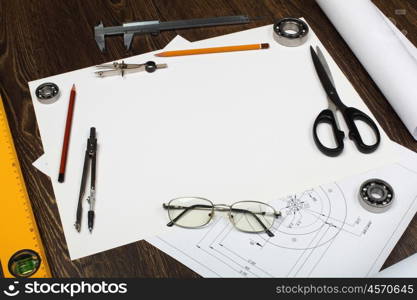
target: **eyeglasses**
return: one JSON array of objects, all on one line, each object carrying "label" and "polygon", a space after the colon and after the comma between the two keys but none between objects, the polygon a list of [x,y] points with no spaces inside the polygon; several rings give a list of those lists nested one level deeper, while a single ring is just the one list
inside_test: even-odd
[{"label": "eyeglasses", "polygon": [[170,227],[174,225],[187,228],[197,228],[207,225],[213,219],[215,211],[228,212],[229,218],[233,225],[240,231],[252,233],[265,232],[268,236],[273,237],[274,235],[270,230],[274,222],[282,214],[276,211],[273,207],[265,203],[256,201],[240,201],[231,205],[219,204],[213,204],[210,200],[199,197],[181,197],[173,199],[166,204],[163,204],[163,208],[167,209],[169,217],[171,221],[166,225]]}]

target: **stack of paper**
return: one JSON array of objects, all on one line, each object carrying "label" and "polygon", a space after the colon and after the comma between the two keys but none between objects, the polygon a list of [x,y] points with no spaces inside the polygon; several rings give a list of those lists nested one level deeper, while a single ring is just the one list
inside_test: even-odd
[{"label": "stack of paper", "polygon": [[[269,42],[271,46],[269,50],[214,54],[162,59],[153,57],[153,52],[125,59],[126,63],[139,63],[154,60],[158,63],[168,63],[168,68],[151,73],[139,73],[126,76],[101,79],[93,75],[93,67],[46,78],[29,83],[45,153],[41,161],[37,162],[51,178],[71,259],[75,259],[165,232],[173,229],[166,227],[167,216],[161,205],[173,198],[183,196],[202,196],[218,203],[228,203],[250,199],[267,202],[289,194],[370,170],[397,161],[397,145],[390,141],[380,128],[382,139],[380,148],[371,155],[359,153],[351,141],[346,140],[344,153],[338,158],[325,157],[316,147],[312,137],[312,125],[316,116],[327,104],[325,93],[317,78],[308,49],[310,44],[320,46],[329,62],[339,92],[344,102],[372,115],[352,86],[328,54],[313,31],[305,45],[295,48],[287,48],[275,43],[272,34],[271,25],[193,43],[189,43],[180,37],[175,38],[165,49],[176,49]],[[92,235],[84,227],[80,234],[73,228],[86,143],[91,125],[96,127],[98,140],[96,223]],[[78,87],[65,183],[57,183],[57,177],[69,92],[73,82]],[[48,81],[56,83],[61,89],[61,99],[54,104],[46,105],[37,102],[34,92],[39,84]]]}]

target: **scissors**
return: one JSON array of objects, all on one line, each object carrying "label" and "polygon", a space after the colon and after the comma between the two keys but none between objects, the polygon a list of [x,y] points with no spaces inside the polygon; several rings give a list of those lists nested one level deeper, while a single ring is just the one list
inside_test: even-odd
[{"label": "scissors", "polygon": [[[314,122],[313,133],[314,141],[321,152],[326,155],[333,157],[340,155],[343,151],[345,134],[340,128],[336,113],[338,109],[341,112],[344,119],[349,130],[349,138],[354,141],[358,150],[363,153],[372,153],[377,149],[380,143],[380,134],[377,126],[373,120],[368,115],[353,107],[349,107],[344,104],[339,97],[335,88],[333,78],[331,74],[330,69],[319,47],[316,47],[317,54],[311,45],[310,47],[310,51],[315,68],[323,87],[326,92],[328,101],[328,108],[321,111]],[[330,124],[332,129],[333,135],[336,143],[336,147],[332,148],[327,147],[322,144],[318,136],[317,129],[319,125],[324,123]],[[354,121],[363,121],[372,130],[376,138],[376,142],[374,144],[370,145],[364,143],[357,127]]]}]

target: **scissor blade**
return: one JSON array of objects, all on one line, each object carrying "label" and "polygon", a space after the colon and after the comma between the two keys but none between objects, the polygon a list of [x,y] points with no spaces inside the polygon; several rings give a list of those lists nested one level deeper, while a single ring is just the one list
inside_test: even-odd
[{"label": "scissor blade", "polygon": [[331,73],[330,68],[322,52],[318,46],[316,46],[316,49],[317,55],[329,78],[330,78],[331,82],[335,88],[334,80]]},{"label": "scissor blade", "polygon": [[312,58],[316,71],[324,89],[329,98],[331,99],[335,96],[336,92],[335,88],[332,82],[332,80],[328,75],[325,69],[318,56],[314,50],[310,45],[310,50]]},{"label": "scissor blade", "polygon": [[[318,46],[316,46],[316,52],[319,59],[327,74],[330,79],[330,80],[334,87],[335,87],[334,80],[331,73],[330,68],[322,52]],[[335,104],[333,102],[329,97],[327,97],[328,103],[328,108],[331,110],[336,114],[337,108]],[[338,122],[337,117],[335,120],[338,127],[339,128],[340,128]]]}]

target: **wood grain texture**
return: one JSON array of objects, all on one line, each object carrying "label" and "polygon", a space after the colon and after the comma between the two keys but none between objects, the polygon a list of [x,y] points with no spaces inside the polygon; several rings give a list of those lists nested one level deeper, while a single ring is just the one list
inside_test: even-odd
[{"label": "wood grain texture", "polygon": [[[162,48],[178,33],[190,41],[203,39],[269,24],[278,18],[290,16],[305,17],[313,29],[374,114],[384,129],[393,140],[417,152],[417,145],[384,97],[321,10],[313,0],[89,0],[52,1],[48,0],[0,0],[0,91],[3,99],[35,214],[47,252],[53,275],[57,277],[163,277],[192,278],[198,275],[147,243],[142,241],[71,262],[69,257],[50,179],[30,165],[43,152],[41,141],[27,83],[33,80]],[[265,20],[245,25],[164,32],[158,36],[141,36],[134,39],[131,52],[124,49],[121,36],[106,40],[108,51],[102,55],[95,43],[92,28],[101,21],[107,26],[129,21],[159,19],[163,21],[169,20],[229,15],[246,14],[252,16],[266,16]],[[408,38],[417,46],[417,0],[374,0],[375,4],[388,16],[392,18],[400,29],[407,31]],[[390,265],[417,251],[417,218],[415,217],[385,264]],[[406,15],[396,15],[396,9],[405,9]]]}]

